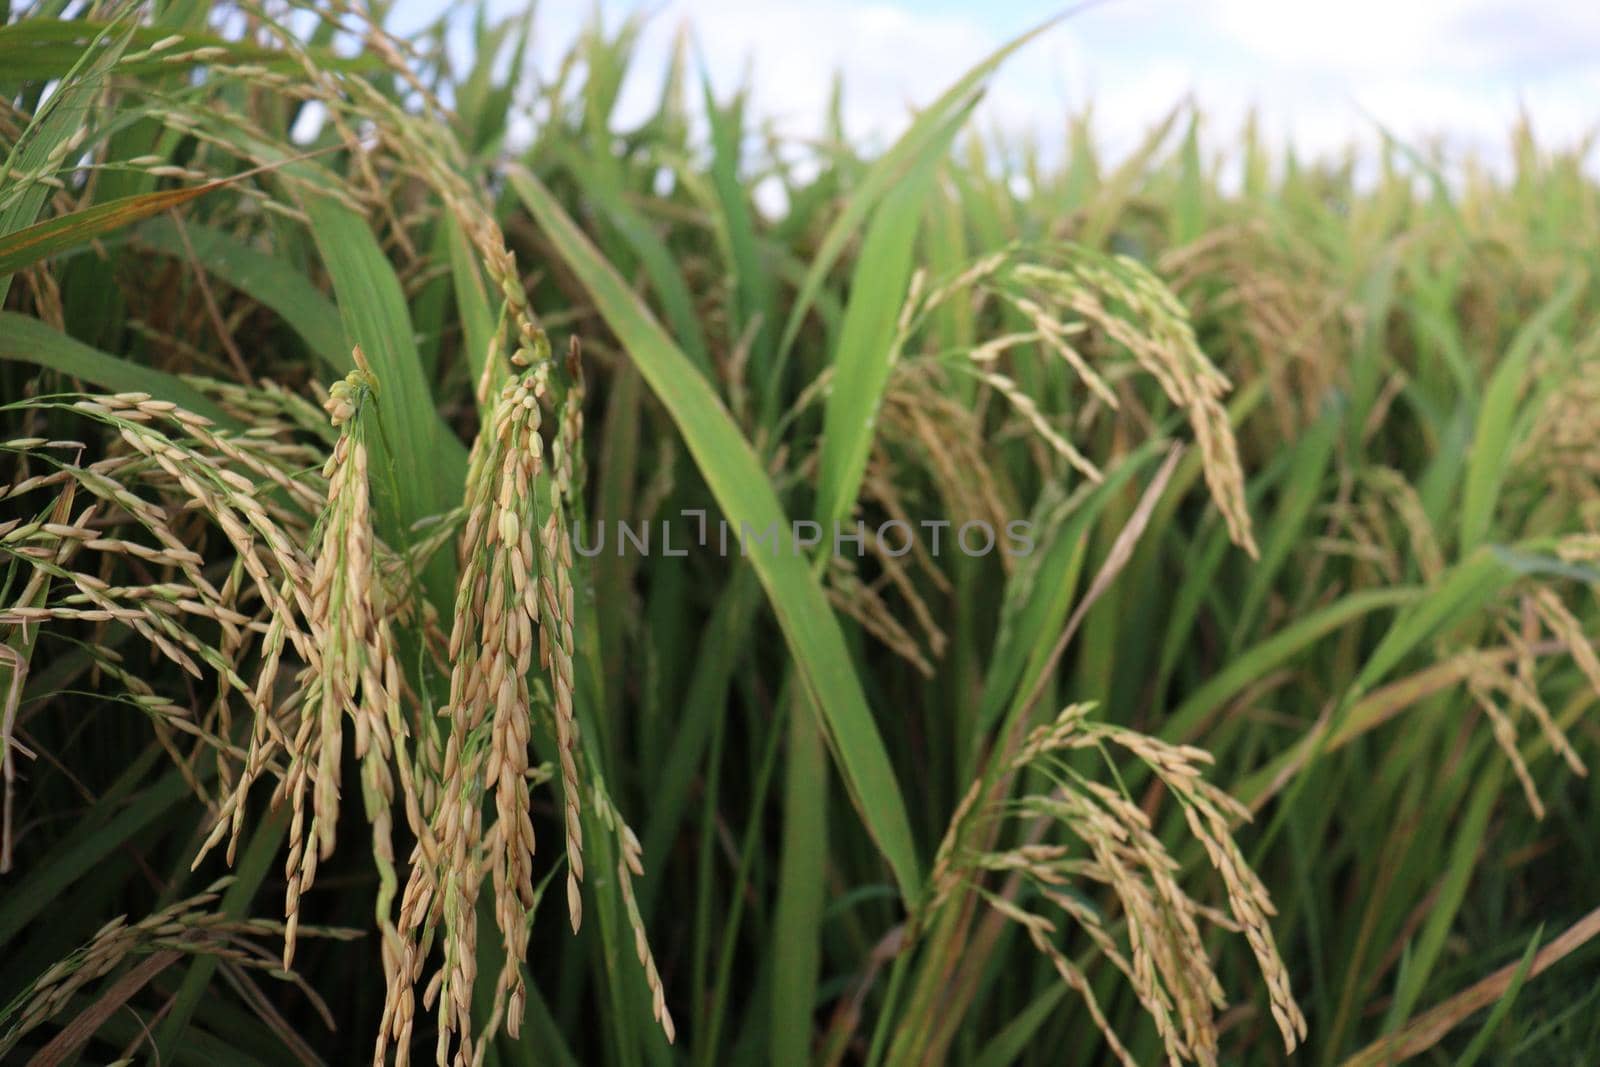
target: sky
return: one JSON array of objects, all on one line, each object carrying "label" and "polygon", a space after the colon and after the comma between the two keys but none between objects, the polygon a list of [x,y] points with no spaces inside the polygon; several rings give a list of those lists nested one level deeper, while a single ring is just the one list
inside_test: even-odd
[{"label": "sky", "polygon": [[[1254,108],[1272,141],[1318,156],[1379,137],[1379,126],[1412,143],[1440,137],[1450,154],[1474,153],[1492,165],[1506,158],[1507,134],[1520,111],[1526,111],[1542,144],[1572,146],[1600,122],[1600,4],[1592,0],[1356,0],[1105,0],[1070,18],[1011,59],[991,86],[983,120],[1004,131],[1037,132],[1048,145],[1066,116],[1092,103],[1098,137],[1112,153],[1130,147],[1177,103],[1191,94],[1205,112],[1207,141],[1221,148]],[[641,117],[652,102],[673,37],[687,23],[714,86],[727,93],[748,77],[757,111],[794,136],[817,132],[835,70],[845,75],[846,124],[853,137],[884,141],[903,128],[911,108],[928,102],[988,52],[1061,8],[1060,0],[600,0],[608,26],[637,11],[650,13],[633,79],[623,90],[619,118]],[[595,10],[590,0],[547,1],[538,8],[536,37],[542,62],[551,64]],[[393,26],[401,31],[444,10],[441,0],[399,0]],[[519,11],[525,0],[490,0],[491,13]]]}]

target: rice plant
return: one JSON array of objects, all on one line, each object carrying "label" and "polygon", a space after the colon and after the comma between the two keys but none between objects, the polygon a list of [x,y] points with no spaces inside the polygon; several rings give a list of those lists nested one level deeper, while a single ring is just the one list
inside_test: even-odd
[{"label": "rice plant", "polygon": [[613,117],[641,24],[591,29],[549,74],[529,59],[537,18],[475,19],[465,67],[444,23],[401,41],[381,8],[280,0],[225,4],[102,2],[29,4],[0,26],[6,171],[0,190],[0,751],[0,1060],[22,1063],[849,1064],[1587,1062],[1595,1045],[1591,821],[1600,535],[1599,191],[1579,151],[1553,152],[1517,128],[1508,176],[1387,139],[1315,164],[1272,150],[1249,128],[1213,159],[1194,107],[1179,107],[1124,159],[1103,159],[1087,118],[1058,146],[1002,144],[969,120],[989,77],[1032,33],[959,76],[881,153],[851,144],[835,114],[821,143],[793,144],[705,85],[681,45],[649,120],[625,128]]}]

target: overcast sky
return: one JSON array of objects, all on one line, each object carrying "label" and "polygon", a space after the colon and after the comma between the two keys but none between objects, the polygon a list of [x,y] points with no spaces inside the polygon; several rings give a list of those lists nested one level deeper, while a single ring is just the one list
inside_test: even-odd
[{"label": "overcast sky", "polygon": [[[1455,150],[1502,157],[1506,134],[1520,107],[1527,109],[1542,140],[1569,146],[1600,121],[1600,3],[1595,0],[1338,0],[1109,0],[1063,24],[1010,60],[985,103],[992,120],[1012,129],[1059,130],[1062,116],[1092,101],[1101,138],[1113,149],[1126,146],[1190,91],[1206,111],[1213,145],[1237,129],[1255,104],[1269,133],[1317,154],[1376,136],[1375,122],[1408,139],[1445,134]],[[749,68],[758,109],[795,134],[816,131],[833,70],[846,75],[847,121],[854,136],[890,136],[904,124],[908,106],[927,102],[995,46],[1062,7],[1050,0],[601,0],[608,25],[635,11],[651,11],[634,83],[623,92],[624,119],[650,103],[670,41],[681,24],[691,26],[715,86],[726,91],[736,86]],[[593,9],[583,0],[546,0],[536,22],[545,62],[565,48]],[[398,0],[397,29],[442,10],[441,0]],[[519,11],[523,0],[491,0],[492,12]]]}]

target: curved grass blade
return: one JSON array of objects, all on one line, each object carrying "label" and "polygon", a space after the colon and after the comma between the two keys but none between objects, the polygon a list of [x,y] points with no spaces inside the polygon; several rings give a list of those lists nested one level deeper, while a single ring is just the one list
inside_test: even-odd
[{"label": "curved grass blade", "polygon": [[7,275],[59,252],[80,246],[97,237],[180,206],[230,184],[233,179],[224,179],[189,188],[166,190],[120,198],[39,222],[0,238],[0,275]]},{"label": "curved grass blade", "polygon": [[[276,49],[255,45],[188,28],[175,34],[169,26],[153,24],[131,27],[130,46],[140,51],[125,57],[118,64],[119,73],[141,75],[189,71],[196,67],[221,63],[258,65],[273,71],[292,74],[303,70],[293,58]],[[116,28],[114,23],[92,19],[31,17],[0,28],[0,53],[8,58],[2,75],[7,82],[51,80],[67,74],[98,34]],[[345,57],[328,48],[312,48],[309,53],[322,69],[351,71],[376,69],[381,65],[378,57],[366,53]],[[160,50],[150,53],[150,46],[165,42]],[[197,57],[193,53],[199,49],[208,50]]]},{"label": "curved grass blade", "polygon": [[[123,55],[133,33],[131,26],[119,30],[113,41],[112,27],[108,27],[83,46],[54,93],[50,94],[6,156],[5,174],[37,176],[17,190],[16,185],[8,185],[6,206],[0,210],[0,235],[10,235],[34,223],[51,190],[41,179],[70,153],[73,137],[89,130],[84,121],[103,82]],[[0,303],[9,292],[10,276],[0,276]]]},{"label": "curved grass blade", "polygon": [[118,392],[145,392],[158,399],[170,401],[223,425],[234,426],[236,422],[193,387],[171,374],[102,352],[59,332],[39,320],[14,312],[0,312],[0,358],[30,363]]}]

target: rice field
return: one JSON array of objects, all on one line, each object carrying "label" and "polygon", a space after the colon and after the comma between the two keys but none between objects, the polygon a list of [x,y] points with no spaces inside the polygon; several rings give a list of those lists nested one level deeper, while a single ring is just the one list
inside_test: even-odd
[{"label": "rice field", "polygon": [[1600,688],[1600,193],[1584,147],[1555,151],[1518,127],[1503,170],[1375,135],[1340,159],[1301,160],[1247,128],[1218,148],[1187,103],[1116,157],[1086,119],[1063,115],[1059,144],[1002,139],[973,117],[986,83],[1032,33],[951,80],[883,150],[851,143],[836,103],[817,142],[787,138],[704,80],[685,40],[644,123],[614,118],[641,24],[588,32],[550,73],[530,60],[538,18],[473,21],[468,50],[446,48],[446,25],[398,40],[377,11],[337,3],[35,2],[0,26],[0,750],[0,1062],[24,1064],[828,1064],[1591,1064],[1600,1041],[1595,759]]}]

